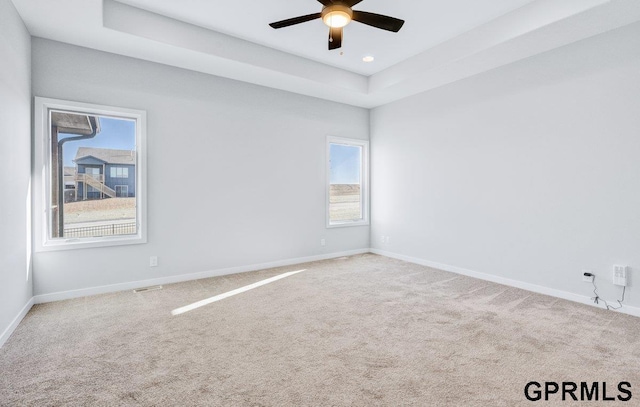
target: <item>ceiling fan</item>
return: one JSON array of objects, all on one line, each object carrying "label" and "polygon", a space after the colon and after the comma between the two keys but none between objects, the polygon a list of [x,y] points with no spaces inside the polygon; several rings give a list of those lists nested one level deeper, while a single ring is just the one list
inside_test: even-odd
[{"label": "ceiling fan", "polygon": [[399,19],[383,15],[361,11],[353,10],[351,8],[364,0],[318,0],[324,6],[321,12],[293,18],[269,24],[272,28],[277,29],[286,27],[302,23],[321,18],[326,25],[330,27],[329,38],[329,50],[340,48],[342,44],[343,28],[353,20],[373,27],[393,32],[398,32],[402,27],[405,21]]}]

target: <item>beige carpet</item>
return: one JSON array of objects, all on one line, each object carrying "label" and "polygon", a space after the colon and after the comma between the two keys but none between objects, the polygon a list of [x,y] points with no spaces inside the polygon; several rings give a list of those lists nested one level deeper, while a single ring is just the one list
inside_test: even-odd
[{"label": "beige carpet", "polygon": [[[123,292],[35,306],[0,352],[0,406],[60,406],[64,405],[135,406],[533,406],[604,405],[600,403],[562,402],[558,394],[550,401],[530,402],[524,398],[524,386],[530,381],[607,382],[609,394],[617,395],[618,381],[631,382],[633,398],[630,402],[603,402],[607,405],[640,405],[640,319],[382,257],[371,254],[171,285],[160,291],[141,293]],[[178,316],[171,316],[172,310],[279,274],[300,269],[304,272]]]}]

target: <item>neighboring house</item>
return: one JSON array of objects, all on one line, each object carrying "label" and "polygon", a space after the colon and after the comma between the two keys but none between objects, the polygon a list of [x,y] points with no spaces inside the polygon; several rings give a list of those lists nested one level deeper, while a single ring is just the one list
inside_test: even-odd
[{"label": "neighboring house", "polygon": [[135,151],[80,147],[74,160],[77,167],[76,182],[77,186],[76,191],[77,200],[98,199],[110,197],[136,197],[136,191],[136,171],[135,162],[136,158]]},{"label": "neighboring house", "polygon": [[65,190],[74,189],[76,188],[75,184],[76,172],[76,167],[70,167],[66,166],[63,168],[64,188]]},{"label": "neighboring house", "polygon": [[76,167],[69,167],[65,166],[63,169],[64,187],[64,203],[72,202],[76,200]]}]

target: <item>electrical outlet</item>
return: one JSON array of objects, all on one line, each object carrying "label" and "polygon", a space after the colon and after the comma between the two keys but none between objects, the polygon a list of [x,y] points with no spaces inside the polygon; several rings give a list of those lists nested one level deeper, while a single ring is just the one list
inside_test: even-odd
[{"label": "electrical outlet", "polygon": [[628,267],[626,266],[618,265],[614,265],[613,268],[613,284],[615,285],[622,286],[626,286],[627,284],[627,277]]},{"label": "electrical outlet", "polygon": [[589,270],[583,270],[582,273],[582,278],[583,282],[589,283],[593,283],[594,281],[595,275]]},{"label": "electrical outlet", "polygon": [[326,246],[326,241],[325,239],[321,239],[320,241],[320,245],[322,246]]},{"label": "electrical outlet", "polygon": [[383,243],[384,245],[386,238],[385,240],[385,236],[383,234],[381,237],[381,243]]},{"label": "electrical outlet", "polygon": [[149,266],[152,267],[157,267],[158,265],[158,257],[156,256],[151,256],[149,260]]}]

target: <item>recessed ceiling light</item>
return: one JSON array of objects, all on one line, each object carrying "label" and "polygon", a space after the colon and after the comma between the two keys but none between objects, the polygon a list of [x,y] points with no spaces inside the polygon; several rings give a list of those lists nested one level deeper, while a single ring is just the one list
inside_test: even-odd
[{"label": "recessed ceiling light", "polygon": [[363,61],[369,63],[369,62],[373,62],[375,58],[372,56],[365,56],[364,58],[363,56]]}]

